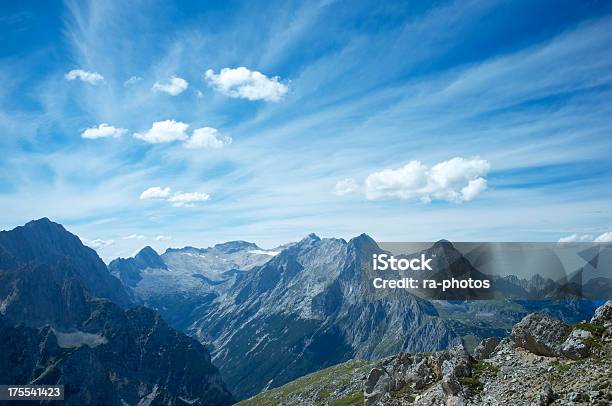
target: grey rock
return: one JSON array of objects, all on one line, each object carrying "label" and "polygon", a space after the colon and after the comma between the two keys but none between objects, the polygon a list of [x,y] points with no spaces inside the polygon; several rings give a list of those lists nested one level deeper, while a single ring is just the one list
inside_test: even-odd
[{"label": "grey rock", "polygon": [[554,401],[555,397],[554,390],[553,392],[552,386],[549,382],[545,382],[540,392],[538,401],[540,406],[548,406]]},{"label": "grey rock", "polygon": [[594,324],[600,324],[606,326],[612,325],[612,300],[608,300],[608,301],[598,308],[596,309],[595,313],[590,322]]},{"label": "grey rock", "polygon": [[390,390],[391,378],[385,369],[381,367],[376,367],[371,370],[366,379],[364,387],[364,397],[366,406],[371,406],[375,405],[380,401],[388,394]]},{"label": "grey rock", "polygon": [[474,358],[478,360],[488,359],[494,351],[500,342],[498,338],[494,337],[490,337],[492,338],[487,338],[481,341],[478,345],[474,350]]},{"label": "grey rock", "polygon": [[449,396],[456,396],[460,393],[462,388],[459,379],[460,377],[469,376],[471,372],[471,358],[467,350],[464,345],[463,341],[459,340],[452,346],[448,349],[449,359],[444,361],[442,365],[442,388],[445,394]]},{"label": "grey rock", "polygon": [[512,329],[511,337],[517,346],[521,347],[535,354],[551,357],[559,355],[561,342],[566,335],[569,329],[568,325],[544,313],[532,313],[525,317],[517,324]]},{"label": "grey rock", "polygon": [[561,347],[561,351],[565,356],[569,358],[576,359],[583,358],[588,356],[590,351],[590,347],[588,339],[594,337],[591,333],[585,330],[579,329],[575,329],[565,341]]}]

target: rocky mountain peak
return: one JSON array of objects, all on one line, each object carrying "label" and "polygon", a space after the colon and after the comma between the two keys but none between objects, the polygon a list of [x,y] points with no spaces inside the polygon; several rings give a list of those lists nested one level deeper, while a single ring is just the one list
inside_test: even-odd
[{"label": "rocky mountain peak", "polygon": [[106,298],[122,306],[127,306],[131,303],[131,299],[120,282],[109,273],[105,264],[93,249],[85,246],[77,236],[69,232],[61,225],[46,218],[42,218],[27,223],[12,230],[0,232],[0,259],[0,263],[8,262],[4,257],[16,264],[46,264],[52,266],[56,266],[61,263],[73,270],[74,275],[87,291],[95,296]]},{"label": "rocky mountain peak", "polygon": [[146,246],[138,252],[134,258],[141,266],[145,268],[147,267],[151,268],[166,269],[166,266],[163,260],[153,248],[149,246]]}]

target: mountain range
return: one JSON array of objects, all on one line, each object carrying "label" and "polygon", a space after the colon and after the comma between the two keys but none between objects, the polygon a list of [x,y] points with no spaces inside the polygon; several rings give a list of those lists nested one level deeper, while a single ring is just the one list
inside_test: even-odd
[{"label": "mountain range", "polygon": [[27,384],[64,385],[66,402],[73,405],[94,404],[122,405],[185,404],[230,405],[234,398],[226,388],[205,347],[195,340],[169,326],[156,311],[132,304],[131,295],[116,278],[109,273],[106,266],[93,250],[83,245],[80,239],[46,218],[0,233],[0,340],[2,347],[0,358],[0,384]]},{"label": "mountain range", "polygon": [[[374,275],[369,262],[373,254],[384,252],[372,238],[363,234],[348,241],[311,234],[298,241],[268,251],[246,241],[233,241],[206,248],[185,247],[167,250],[160,255],[148,246],[132,258],[118,258],[106,266],[96,253],[60,225],[43,218],[0,234],[0,334],[8,348],[0,357],[0,366],[19,365],[19,368],[0,368],[0,383],[63,383],[73,404],[99,402],[110,404],[227,404],[282,385],[306,374],[356,358],[370,362],[401,352],[442,350],[459,337],[474,345],[482,338],[507,335],[511,326],[531,311],[542,310],[573,323],[591,316],[596,306],[589,300],[474,300],[429,300],[406,293],[376,290],[370,285]],[[478,271],[447,241],[440,241],[429,248],[436,257],[436,270],[442,275],[477,275]],[[503,283],[507,291],[544,286],[510,278]]]}]

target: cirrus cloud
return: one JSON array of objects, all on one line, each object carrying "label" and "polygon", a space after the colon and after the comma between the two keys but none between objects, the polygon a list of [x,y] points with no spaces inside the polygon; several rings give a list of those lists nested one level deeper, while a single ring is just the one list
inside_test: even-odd
[{"label": "cirrus cloud", "polygon": [[84,82],[95,85],[100,82],[104,81],[104,77],[100,74],[96,72],[91,72],[80,69],[74,69],[65,74],[65,80],[72,81],[78,79]]},{"label": "cirrus cloud", "polygon": [[146,236],[138,234],[130,234],[132,235],[128,235],[122,238],[125,240],[143,240],[147,237]]},{"label": "cirrus cloud", "polygon": [[94,239],[93,240],[81,239],[83,244],[91,248],[95,249],[113,245],[115,244],[115,240]]},{"label": "cirrus cloud", "polygon": [[188,88],[189,84],[185,79],[172,75],[167,82],[155,82],[152,88],[153,91],[166,93],[172,96],[176,96],[182,93]]},{"label": "cirrus cloud", "polygon": [[393,169],[386,169],[370,174],[365,181],[365,192],[367,200],[375,200],[384,198],[417,199],[427,203],[433,200],[440,200],[458,203],[472,200],[486,189],[488,183],[484,177],[490,169],[490,165],[488,161],[477,158],[469,159],[456,157],[430,167],[416,160],[411,161],[402,167]]},{"label": "cirrus cloud", "polygon": [[165,143],[176,141],[183,141],[188,138],[186,131],[189,125],[182,122],[178,122],[174,120],[166,120],[153,123],[150,129],[142,133],[135,133],[134,136],[136,138],[152,144]]},{"label": "cirrus cloud", "polygon": [[171,197],[167,199],[174,207],[194,207],[195,203],[207,201],[210,199],[210,195],[206,193],[200,192],[178,192]]},{"label": "cirrus cloud", "polygon": [[207,83],[217,91],[227,96],[234,98],[241,98],[251,100],[262,100],[276,102],[282,99],[289,89],[287,85],[281,82],[279,76],[269,77],[257,71],[252,71],[245,67],[239,67],[237,68],[223,68],[217,75],[212,69],[208,69],[204,74]]},{"label": "cirrus cloud", "polygon": [[105,138],[108,137],[117,138],[127,133],[126,129],[114,127],[106,123],[103,123],[98,126],[85,129],[81,134],[82,138],[91,139]]},{"label": "cirrus cloud", "polygon": [[337,182],[335,186],[335,195],[342,196],[355,193],[359,190],[359,186],[356,181],[352,178],[347,178]]}]

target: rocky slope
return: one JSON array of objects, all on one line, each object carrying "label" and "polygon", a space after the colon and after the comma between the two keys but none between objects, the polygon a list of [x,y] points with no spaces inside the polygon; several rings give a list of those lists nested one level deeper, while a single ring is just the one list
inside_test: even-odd
[{"label": "rocky slope", "polygon": [[43,219],[0,235],[0,343],[0,384],[65,384],[67,404],[107,404],[111,405],[134,404],[189,404],[228,405],[233,401],[216,368],[212,365],[208,351],[197,341],[169,327],[157,312],[139,306],[129,308],[129,297],[118,280],[111,275],[97,255],[59,225]]},{"label": "rocky slope", "polygon": [[[588,301],[527,301],[517,302],[478,300],[472,301],[422,300],[406,292],[377,291],[370,286],[373,275],[369,261],[374,253],[382,253],[380,247],[366,234],[347,242],[341,239],[321,239],[313,234],[278,251],[263,251],[253,244],[239,241],[221,244],[205,249],[170,249],[160,256],[147,247],[133,258],[115,260],[110,265],[111,272],[122,280],[130,292],[143,303],[158,310],[168,322],[207,345],[231,390],[240,398],[252,395],[265,388],[273,388],[316,370],[354,358],[376,360],[401,351],[426,351],[444,349],[454,337],[464,337],[470,350],[483,338],[507,336],[513,324],[530,312],[544,309],[570,322],[581,320],[585,314],[592,314],[594,308]],[[449,241],[440,241],[426,251],[425,256],[433,258],[434,272],[412,275],[419,278],[484,277]],[[457,292],[442,295],[436,291],[436,297],[456,298]],[[470,297],[484,297],[477,292],[459,292]],[[523,282],[517,279],[514,283],[518,286]]]},{"label": "rocky slope", "polygon": [[427,353],[401,353],[370,365],[357,361],[351,361],[308,376],[273,390],[265,392],[240,403],[246,405],[352,405],[383,406],[428,405],[612,405],[612,300],[599,307],[590,321],[569,325],[543,313],[531,313],[514,326],[511,335],[503,340],[491,339],[483,340],[471,355],[460,340],[455,341],[447,350]]},{"label": "rocky slope", "polygon": [[187,330],[202,341],[211,344],[214,362],[219,365],[225,380],[239,398],[252,395],[267,387],[272,388],[316,370],[353,358],[376,359],[404,350],[419,351],[445,348],[454,334],[440,318],[431,303],[406,294],[393,297],[376,291],[371,287],[368,262],[373,252],[380,252],[380,248],[370,237],[363,235],[348,242],[340,239],[321,239],[315,235],[311,235],[288,247],[265,264],[238,276],[230,288],[218,292],[210,305],[202,306],[193,313],[195,322]]},{"label": "rocky slope", "polygon": [[254,244],[242,241],[233,241],[202,249],[190,247],[178,249],[169,249],[160,256],[150,247],[145,247],[133,258],[117,258],[109,264],[110,273],[119,278],[126,288],[133,296],[136,301],[159,311],[170,324],[185,331],[194,320],[192,313],[194,309],[210,303],[217,294],[232,285],[237,275],[248,271],[256,266],[264,264],[279,252],[274,250],[263,250]]}]

